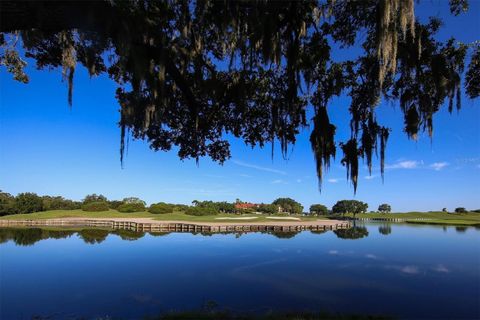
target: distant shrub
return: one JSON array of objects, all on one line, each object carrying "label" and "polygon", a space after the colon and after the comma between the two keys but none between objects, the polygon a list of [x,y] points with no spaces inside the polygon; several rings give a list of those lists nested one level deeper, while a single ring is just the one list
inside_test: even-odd
[{"label": "distant shrub", "polygon": [[28,193],[21,193],[16,196],[15,200],[14,207],[18,213],[29,213],[41,211],[43,210],[43,201],[41,197],[34,193],[30,193],[26,192]]},{"label": "distant shrub", "polygon": [[463,207],[459,207],[455,209],[455,213],[467,213],[468,211]]},{"label": "distant shrub", "polygon": [[475,209],[477,210],[474,210],[471,212],[480,213],[480,209]]},{"label": "distant shrub", "polygon": [[52,210],[69,210],[80,209],[81,207],[81,203],[79,202],[66,199],[60,196],[44,196],[42,197],[43,205],[43,211]]},{"label": "distant shrub", "polygon": [[119,206],[123,204],[123,201],[117,200],[110,200],[112,201],[108,201],[108,204],[110,209],[114,209],[116,210]]},{"label": "distant shrub", "polygon": [[145,211],[145,207],[143,203],[124,203],[117,208],[118,211],[124,213],[129,213],[136,212]]},{"label": "distant shrub", "polygon": [[266,214],[273,214],[278,213],[278,206],[271,204],[262,204],[258,207],[258,211],[263,213]]},{"label": "distant shrub", "polygon": [[144,207],[146,204],[146,202],[142,200],[137,197],[126,197],[128,198],[124,198],[122,202],[128,204],[142,204]]},{"label": "distant shrub", "polygon": [[95,194],[91,194],[86,196],[85,197],[83,200],[83,204],[85,204],[93,202],[106,202],[108,201],[106,197],[100,194],[100,195]]},{"label": "distant shrub", "polygon": [[218,211],[213,208],[209,207],[189,207],[185,212],[185,214],[190,215],[197,216],[201,216],[214,215],[218,214]]},{"label": "distant shrub", "polygon": [[95,202],[89,202],[82,205],[82,211],[93,212],[108,211],[109,209],[108,203],[104,201],[99,201]]},{"label": "distant shrub", "polygon": [[172,213],[174,208],[173,206],[165,203],[159,203],[155,204],[152,204],[149,209],[148,211],[153,214],[163,214]]},{"label": "distant shrub", "polygon": [[15,207],[15,197],[8,193],[0,191],[0,216],[12,214],[18,213]]},{"label": "distant shrub", "polygon": [[188,205],[180,204],[174,204],[173,206],[173,210],[176,211],[186,211],[189,207]]},{"label": "distant shrub", "polygon": [[244,209],[239,210],[238,214],[239,213],[244,214],[252,214],[256,212],[256,210],[252,208],[248,208]]}]

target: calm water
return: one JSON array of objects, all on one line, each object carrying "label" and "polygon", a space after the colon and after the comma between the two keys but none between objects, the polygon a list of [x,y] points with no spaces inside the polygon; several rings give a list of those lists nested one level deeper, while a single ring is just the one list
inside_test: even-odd
[{"label": "calm water", "polygon": [[81,232],[49,232],[38,229],[13,230],[0,228],[0,319],[28,319],[33,315],[51,316],[55,319],[82,316],[89,318],[110,316],[133,319],[174,309],[197,309],[209,301],[215,301],[220,307],[245,312],[266,312],[270,310],[321,310],[346,313],[360,313],[392,315],[401,318],[480,318],[480,229],[471,228],[369,224],[354,231],[271,235],[262,233],[206,235],[181,233],[155,235],[126,232],[114,234],[96,230],[85,230]]}]

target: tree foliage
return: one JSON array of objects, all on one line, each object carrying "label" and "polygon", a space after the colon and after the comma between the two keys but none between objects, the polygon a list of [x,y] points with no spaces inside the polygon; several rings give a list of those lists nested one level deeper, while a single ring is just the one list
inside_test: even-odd
[{"label": "tree foliage", "polygon": [[359,213],[364,213],[366,212],[368,208],[368,204],[361,201],[355,200],[339,200],[332,208],[332,213],[337,214],[341,214],[352,213],[355,215],[354,216]]},{"label": "tree foliage", "polygon": [[81,207],[81,203],[77,201],[73,201],[68,199],[66,199],[60,196],[44,196],[42,197],[43,205],[43,211],[54,210],[69,210],[80,209]]},{"label": "tree foliage", "polygon": [[174,206],[171,205],[166,203],[161,202],[159,203],[153,204],[149,207],[148,212],[155,214],[160,214],[173,213],[174,209]]},{"label": "tree foliage", "polygon": [[137,197],[128,197],[121,200],[126,204],[140,204],[144,206],[146,205],[146,202]]},{"label": "tree foliage", "polygon": [[0,191],[0,216],[13,214],[17,213],[15,206],[15,197],[8,193]]},{"label": "tree foliage", "polygon": [[273,214],[278,213],[278,206],[274,204],[262,204],[258,207],[257,211],[260,212],[267,214]]},{"label": "tree foliage", "polygon": [[144,203],[145,202],[135,202],[131,203],[124,203],[121,205],[117,207],[117,211],[124,213],[130,213],[137,212],[141,212],[146,210]]},{"label": "tree foliage", "polygon": [[220,212],[214,207],[200,207],[196,206],[198,207],[189,207],[185,212],[185,214],[190,215],[197,216],[201,216],[216,215]]},{"label": "tree foliage", "polygon": [[110,209],[114,209],[116,210],[119,206],[123,204],[123,201],[117,200],[111,200],[107,201],[107,202]]},{"label": "tree foliage", "polygon": [[109,206],[107,202],[105,201],[96,201],[94,202],[89,202],[85,203],[82,205],[82,209],[83,211],[92,212],[98,212],[107,211],[109,210]]},{"label": "tree foliage", "polygon": [[15,198],[15,205],[16,213],[29,213],[41,211],[43,210],[43,202],[41,197],[34,193],[26,192],[28,193],[22,193],[18,194]]},{"label": "tree foliage", "polygon": [[272,204],[278,206],[276,207],[280,207],[280,211],[283,212],[291,214],[301,214],[303,210],[303,206],[301,204],[294,200],[290,198],[279,198],[272,202]]},{"label": "tree foliage", "polygon": [[236,213],[235,204],[224,201],[220,202],[209,201],[211,200],[203,201],[199,201],[195,200],[191,202],[195,207],[202,208],[208,208],[212,210],[217,212],[228,213]]},{"label": "tree foliage", "polygon": [[388,204],[384,204],[386,203],[379,205],[378,210],[378,211],[383,213],[387,213],[391,212],[391,206]]},{"label": "tree foliage", "polygon": [[[356,191],[358,180],[359,158],[365,159],[371,172],[373,155],[379,151],[382,177],[389,129],[377,122],[375,110],[382,100],[398,103],[403,114],[407,136],[415,139],[421,130],[433,134],[433,115],[446,103],[449,110],[460,108],[461,80],[467,55],[470,60],[465,77],[465,92],[469,98],[478,97],[480,90],[480,50],[477,44],[462,44],[452,39],[442,42],[434,37],[442,23],[435,17],[422,24],[415,17],[414,0],[349,1],[345,0],[293,1],[124,1],[113,0],[81,2],[16,1],[0,1],[1,22],[0,32],[0,62],[18,81],[29,82],[25,72],[26,58],[34,59],[38,69],[61,68],[63,77],[68,84],[68,103],[72,103],[74,75],[78,63],[83,65],[93,77],[106,73],[117,85],[116,97],[120,105],[121,155],[123,161],[126,135],[148,140],[153,150],[170,150],[177,147],[179,157],[197,159],[206,155],[221,163],[230,157],[230,145],[224,136],[231,135],[243,139],[248,145],[264,147],[267,142],[279,141],[282,155],[286,156],[289,144],[295,143],[297,134],[311,122],[312,126],[310,139],[320,183],[338,147],[343,151],[342,161]],[[335,141],[336,126],[328,118],[333,97],[346,94],[351,100],[349,107],[351,136],[347,141]],[[451,0],[450,6],[452,14],[457,15],[469,9],[467,0]],[[348,59],[342,58],[343,51],[359,48],[357,55]]]},{"label": "tree foliage", "polygon": [[92,202],[106,202],[108,201],[106,197],[100,194],[100,195],[95,194],[86,195],[82,202],[85,204]]},{"label": "tree foliage", "polygon": [[324,215],[328,214],[328,210],[327,207],[321,204],[314,204],[310,206],[310,214],[323,215]]}]

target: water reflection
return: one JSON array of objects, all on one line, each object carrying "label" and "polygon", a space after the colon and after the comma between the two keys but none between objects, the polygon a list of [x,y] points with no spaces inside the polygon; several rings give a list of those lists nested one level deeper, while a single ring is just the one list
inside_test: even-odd
[{"label": "water reflection", "polygon": [[65,230],[48,230],[37,228],[0,228],[0,243],[4,243],[12,239],[16,245],[23,246],[28,246],[32,245],[41,240],[52,238],[57,239],[67,238],[75,234],[75,231]]},{"label": "water reflection", "polygon": [[388,235],[391,234],[392,230],[391,225],[389,224],[384,224],[380,226],[379,226],[378,230],[380,234],[384,235]]},{"label": "water reflection", "polygon": [[[270,311],[330,310],[334,312],[369,314],[389,314],[399,318],[418,319],[480,319],[478,307],[480,275],[479,230],[470,227],[459,235],[451,225],[445,234],[439,226],[382,223],[360,223],[346,230],[291,233],[271,232],[267,234],[241,232],[228,234],[152,233],[84,228],[74,228],[67,230],[53,230],[34,228],[0,228],[0,270],[1,296],[0,319],[26,319],[35,314],[47,315],[58,314],[48,319],[73,319],[67,315],[78,315],[88,319],[142,319],[144,315],[158,315],[161,311],[194,309],[204,301],[213,300],[233,312],[253,312],[261,314]],[[385,238],[379,228],[390,236]],[[346,242],[342,239],[360,239]],[[39,241],[54,238],[59,240]]]},{"label": "water reflection", "polygon": [[370,234],[369,233],[366,227],[362,226],[352,226],[354,227],[348,229],[344,229],[334,230],[334,232],[338,238],[345,239],[360,239],[368,236]]},{"label": "water reflection", "polygon": [[[143,238],[148,233],[134,231],[125,229],[120,229],[112,230],[96,228],[90,228],[66,230],[53,230],[38,228],[0,228],[0,243],[5,243],[12,240],[16,245],[23,246],[30,246],[41,240],[52,239],[58,239],[67,238],[75,234],[87,244],[99,244],[105,241],[109,235],[115,235],[126,241],[134,241]],[[302,232],[291,232],[275,231],[273,232],[256,232],[271,235],[279,239],[292,239]],[[210,237],[216,234],[233,234],[237,239],[250,232],[242,232],[228,233],[230,232],[214,233],[198,232],[192,234],[206,237]],[[166,232],[148,232],[150,236],[159,237],[171,234]],[[328,230],[321,230],[317,231],[311,231],[312,234],[320,235],[326,233]],[[353,235],[359,232],[354,230]]]},{"label": "water reflection", "polygon": [[[96,228],[73,229],[55,230],[36,228],[0,228],[0,244],[12,241],[17,245],[22,246],[30,246],[41,240],[52,239],[61,239],[70,237],[75,234],[87,244],[99,244],[105,241],[109,235],[115,235],[126,241],[135,241],[142,238],[147,234],[156,237],[161,237],[170,234],[169,232],[140,232],[124,229],[120,229],[112,230]],[[333,233],[337,238],[353,240],[365,238],[369,236],[369,232],[366,226],[357,222],[351,228],[334,230]],[[302,232],[268,231],[270,232],[254,232],[257,233],[267,234],[279,239],[293,239]],[[194,235],[200,235],[206,237],[210,237],[216,234],[233,234],[237,239],[252,232],[229,232],[213,233],[201,232],[191,233]],[[378,226],[378,232],[382,235],[391,235],[393,226],[389,223],[384,223]],[[448,228],[455,228],[457,233],[464,233],[470,228],[466,226],[447,227],[442,226],[443,231],[446,232]],[[308,231],[312,234],[317,235],[321,235],[330,232],[327,230],[319,230],[317,231]]]}]

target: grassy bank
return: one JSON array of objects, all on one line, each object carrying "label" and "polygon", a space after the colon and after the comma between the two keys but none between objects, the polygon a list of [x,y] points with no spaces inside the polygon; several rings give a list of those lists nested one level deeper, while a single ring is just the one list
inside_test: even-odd
[{"label": "grassy bank", "polygon": [[[430,224],[453,225],[480,225],[480,213],[471,212],[465,213],[428,212],[406,212],[404,213],[389,213],[385,214],[379,213],[365,213],[356,215],[357,218],[378,219],[401,219],[407,223]],[[327,216],[331,218],[340,218],[343,216]],[[353,217],[353,214],[346,214],[345,217]],[[417,220],[419,219],[429,219],[427,220]]]},{"label": "grassy bank", "polygon": [[[179,221],[206,222],[251,222],[280,221],[278,220],[267,219],[266,217],[271,217],[288,218],[288,217],[277,215],[269,215],[271,216],[252,214],[222,214],[206,216],[197,216],[187,215],[182,212],[176,212],[165,214],[154,214],[147,212],[121,213],[115,210],[112,210],[100,212],[87,212],[80,210],[54,210],[50,211],[45,211],[26,214],[17,214],[0,217],[0,219],[13,220],[27,220],[50,219],[73,218],[103,218],[107,219],[112,218],[149,218],[161,221],[171,221],[175,220]],[[304,221],[321,219],[320,217],[289,216],[298,218]],[[251,218],[251,219],[238,220],[232,219],[216,219],[219,218],[240,218],[238,217]]]}]

